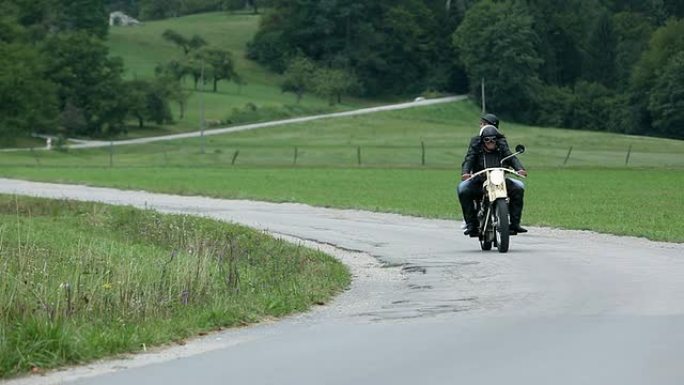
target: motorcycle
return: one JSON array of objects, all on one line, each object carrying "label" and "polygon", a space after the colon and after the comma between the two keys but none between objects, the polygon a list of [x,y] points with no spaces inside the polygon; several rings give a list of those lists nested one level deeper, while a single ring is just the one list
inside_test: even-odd
[{"label": "motorcycle", "polygon": [[509,229],[510,222],[509,213],[509,200],[505,180],[506,173],[513,174],[518,177],[525,178],[515,171],[501,166],[505,160],[526,152],[524,145],[517,145],[513,154],[501,159],[499,167],[489,167],[475,173],[469,178],[472,179],[480,175],[485,175],[485,180],[483,184],[484,190],[483,198],[477,204],[477,209],[479,225],[479,239],[482,250],[491,250],[494,245],[498,250],[501,254],[507,252],[509,248],[509,239],[512,234]]}]

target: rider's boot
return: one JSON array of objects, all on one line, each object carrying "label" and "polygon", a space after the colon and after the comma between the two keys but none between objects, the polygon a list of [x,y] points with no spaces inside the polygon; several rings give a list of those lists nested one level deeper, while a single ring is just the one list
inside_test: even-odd
[{"label": "rider's boot", "polygon": [[523,210],[523,190],[517,191],[514,190],[510,192],[509,213],[510,211],[510,222],[509,231],[511,235],[515,235],[519,233],[524,233],[528,232],[528,230],[520,226],[522,212]]},{"label": "rider's boot", "polygon": [[528,232],[528,230],[522,227],[521,227],[519,223],[511,223],[509,227],[509,231],[511,235],[515,235],[519,233],[524,233]]},{"label": "rider's boot", "polygon": [[519,233],[525,233],[529,231],[521,226],[520,223],[521,213],[522,209],[514,206],[510,206],[510,222],[509,231],[511,235],[515,235]]},{"label": "rider's boot", "polygon": [[467,204],[463,206],[463,211],[464,217],[466,224],[466,229],[463,234],[473,237],[479,237],[479,225],[477,219],[477,212],[476,208],[474,204]]},{"label": "rider's boot", "polygon": [[470,225],[472,224],[467,224],[466,230],[464,231],[464,235],[467,235],[471,237],[479,237],[479,226],[476,224]]}]

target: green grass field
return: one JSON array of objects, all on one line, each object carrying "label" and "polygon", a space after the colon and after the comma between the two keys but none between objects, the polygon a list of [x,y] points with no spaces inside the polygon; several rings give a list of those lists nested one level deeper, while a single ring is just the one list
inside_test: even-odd
[{"label": "green grass field", "polygon": [[[42,169],[33,167],[0,171],[0,175],[36,180],[77,183],[189,195],[200,195],[226,198],[253,199],[280,202],[303,202],[318,206],[361,209],[374,211],[393,212],[418,216],[455,219],[461,217],[455,190],[459,177],[457,171],[440,169],[411,169],[263,168],[127,168]],[[682,170],[654,169],[581,169],[532,169],[527,180],[526,204],[523,219],[524,224],[596,231],[624,235],[641,236],[656,240],[684,242],[684,220],[680,214],[684,209],[684,196],[681,191],[684,181]]]},{"label": "green grass field", "polygon": [[[111,165],[133,167],[171,166],[194,167],[204,166],[219,167],[231,166],[235,151],[239,151],[235,164],[246,166],[290,166],[294,164],[295,147],[297,147],[297,165],[321,167],[359,167],[359,149],[362,167],[412,167],[423,168],[421,143],[425,144],[425,168],[454,168],[461,164],[470,137],[477,133],[478,111],[470,102],[463,101],[441,105],[280,126],[205,138],[205,154],[200,153],[201,143],[200,138],[151,144],[109,148],[66,152],[35,152],[8,153],[0,156],[0,166],[33,165],[66,167],[95,166],[105,167]],[[630,150],[628,167],[684,168],[684,141],[644,137],[635,137],[609,133],[578,131],[517,125],[503,122],[501,126],[511,145],[523,142],[530,150],[520,158],[528,169],[535,169],[552,167],[609,167],[624,168]],[[571,147],[572,151],[566,163],[566,158]]]},{"label": "green grass field", "polygon": [[[309,203],[313,205],[387,211],[430,217],[461,218],[454,191],[459,179],[461,162],[470,136],[476,131],[478,110],[466,101],[450,104],[278,127],[207,138],[207,152],[201,155],[199,139],[115,148],[111,157],[108,149],[61,152],[0,153],[0,176],[97,185],[183,194]],[[503,122],[502,129],[512,144],[524,143],[529,149],[521,158],[530,172],[523,223],[527,224],[592,230],[684,243],[684,220],[675,214],[684,211],[684,172],[684,141],[514,125]],[[420,141],[426,145],[426,164],[422,166]],[[295,145],[299,152],[297,164],[293,165]],[[235,167],[230,164],[237,149],[239,153]],[[362,163],[358,165],[357,150],[361,147]],[[625,166],[626,154],[631,145],[630,161]],[[565,159],[571,146],[573,150],[566,164]]]},{"label": "green grass field", "polygon": [[195,217],[166,215],[124,207],[0,195],[0,373],[0,378],[15,374],[90,361],[94,359],[120,353],[140,351],[147,347],[184,339],[216,328],[245,325],[264,319],[307,309],[312,305],[324,302],[349,284],[349,274],[341,263],[324,254],[276,240],[250,229]]},{"label": "green grass field", "polygon": [[[256,63],[245,58],[246,44],[257,31],[260,16],[256,15],[221,13],[208,13],[164,20],[147,22],[140,26],[130,27],[117,26],[110,28],[108,44],[111,56],[121,57],[124,62],[127,79],[145,79],[154,77],[154,70],[157,65],[183,56],[182,49],[162,39],[162,33],[167,29],[172,29],[188,37],[196,34],[204,38],[210,46],[230,50],[233,54],[236,71],[247,83],[240,88],[236,84],[225,81],[219,82],[219,92],[213,93],[209,84],[205,85],[208,91],[201,93],[195,91],[189,99],[185,117],[174,125],[158,127],[140,132],[132,131],[129,136],[158,135],[165,133],[194,130],[199,130],[201,104],[204,103],[205,119],[209,121],[225,120],[235,108],[243,108],[248,102],[260,107],[280,108],[285,105],[294,105],[296,101],[294,94],[284,94],[280,91],[281,75],[270,72]],[[369,103],[361,100],[343,100],[343,104],[330,108],[326,100],[312,95],[305,95],[301,103],[302,108],[311,111],[320,111],[343,110]],[[193,87],[192,79],[186,78],[185,88],[192,91]],[[179,117],[177,106],[173,105],[175,119]],[[199,100],[202,93],[204,101]]]}]

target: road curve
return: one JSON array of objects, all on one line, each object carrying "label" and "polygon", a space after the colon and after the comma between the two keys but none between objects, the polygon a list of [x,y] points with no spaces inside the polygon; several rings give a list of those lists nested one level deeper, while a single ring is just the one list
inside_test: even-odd
[{"label": "road curve", "polygon": [[512,238],[510,253],[481,252],[476,242],[461,235],[456,222],[359,211],[317,208],[301,204],[282,204],[166,195],[143,192],[0,179],[0,192],[131,205],[165,212],[194,214],[241,223],[325,249],[351,265],[355,276],[354,285],[331,305],[280,321],[214,334],[182,346],[41,376],[10,380],[7,384],[105,384],[138,383],[161,384],[385,384],[684,384],[684,368],[680,363],[684,348],[684,244],[659,243],[636,238],[532,227],[529,234]]}]

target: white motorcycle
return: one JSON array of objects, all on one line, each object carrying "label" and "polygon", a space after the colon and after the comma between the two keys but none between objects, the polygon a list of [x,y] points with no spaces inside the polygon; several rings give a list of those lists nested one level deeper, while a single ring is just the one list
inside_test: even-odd
[{"label": "white motorcycle", "polygon": [[[525,178],[512,169],[501,167],[490,167],[473,174],[470,178],[471,179],[483,174],[485,175],[485,180],[483,184],[484,190],[483,197],[478,205],[479,239],[482,250],[491,250],[493,244],[502,253],[508,252],[509,247],[509,240],[511,233],[509,229],[510,222],[509,213],[509,199],[507,191],[505,179],[506,173],[512,174],[518,177]],[[505,160],[518,155],[524,153],[525,148],[522,144],[515,147],[516,152],[504,158],[500,162],[500,166]]]}]

